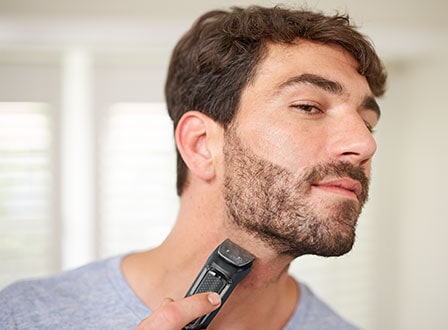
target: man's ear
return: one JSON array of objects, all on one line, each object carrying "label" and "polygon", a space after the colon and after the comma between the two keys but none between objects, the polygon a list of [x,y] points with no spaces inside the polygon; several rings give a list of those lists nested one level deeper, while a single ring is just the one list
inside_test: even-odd
[{"label": "man's ear", "polygon": [[207,181],[211,180],[215,177],[216,173],[214,158],[214,154],[216,139],[217,130],[221,130],[221,126],[203,113],[196,111],[188,111],[183,115],[178,123],[175,133],[176,144],[179,151],[190,172],[195,176]]}]

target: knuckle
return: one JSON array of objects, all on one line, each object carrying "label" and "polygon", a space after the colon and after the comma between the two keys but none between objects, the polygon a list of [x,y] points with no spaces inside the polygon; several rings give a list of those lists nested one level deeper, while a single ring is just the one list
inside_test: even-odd
[{"label": "knuckle", "polygon": [[163,323],[164,323],[168,325],[177,326],[181,324],[182,324],[183,320],[182,314],[176,306],[176,305],[171,303],[163,306],[159,311],[159,315]]}]

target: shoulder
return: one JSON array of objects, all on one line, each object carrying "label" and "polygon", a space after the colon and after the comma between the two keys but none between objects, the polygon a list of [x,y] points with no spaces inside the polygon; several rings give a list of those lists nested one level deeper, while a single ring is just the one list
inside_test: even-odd
[{"label": "shoulder", "polygon": [[[77,320],[99,320],[104,310],[112,310],[123,301],[120,291],[120,285],[125,286],[117,283],[125,282],[120,278],[120,266],[121,256],[108,259],[89,264],[80,268],[62,273],[58,275],[43,279],[22,281],[12,284],[0,292],[0,328],[6,325],[11,325],[7,328],[26,328],[32,324],[37,329],[53,328],[58,327],[68,330],[67,323],[76,322],[70,326],[75,327]],[[122,306],[122,310],[126,310],[126,306]],[[78,326],[83,327],[78,322]]]},{"label": "shoulder", "polygon": [[64,272],[47,278],[21,281],[15,283],[5,288],[0,294],[0,302],[4,303],[7,300],[11,305],[18,301],[21,303],[35,301],[40,303],[38,304],[46,303],[46,298],[49,297],[53,300],[57,298],[69,299],[74,298],[78,299],[85,292],[91,292],[92,289],[97,288],[99,284],[103,286],[107,277],[107,265],[113,261],[113,259],[108,259],[103,261],[95,262],[73,270]]},{"label": "shoulder", "polygon": [[285,330],[296,329],[300,324],[300,329],[313,330],[327,329],[342,330],[356,330],[357,328],[339,315],[327,304],[315,295],[309,287],[302,283],[299,283],[300,289],[300,299],[294,314]]}]

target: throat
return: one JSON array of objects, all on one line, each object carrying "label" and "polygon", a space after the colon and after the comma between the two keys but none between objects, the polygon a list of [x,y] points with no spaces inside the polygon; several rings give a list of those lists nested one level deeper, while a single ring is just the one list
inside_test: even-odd
[{"label": "throat", "polygon": [[251,330],[253,329],[262,330],[283,329],[296,310],[299,299],[300,291],[297,282],[291,277],[287,275],[279,281],[276,285],[272,284],[267,286],[263,289],[255,290],[247,287],[248,283],[237,288],[222,308],[210,325],[209,330],[227,329],[242,330]]}]

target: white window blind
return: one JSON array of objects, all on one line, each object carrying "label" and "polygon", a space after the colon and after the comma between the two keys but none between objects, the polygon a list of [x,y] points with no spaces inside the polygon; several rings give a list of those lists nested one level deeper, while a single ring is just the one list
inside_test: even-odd
[{"label": "white window blind", "polygon": [[0,102],[0,253],[0,288],[20,278],[40,276],[54,271],[57,255],[57,250],[55,236],[55,226],[53,222],[51,201],[53,196],[52,186],[51,155],[51,124],[48,106],[42,103],[10,102]]},{"label": "white window blind", "polygon": [[99,224],[98,228],[99,242],[99,256],[103,257],[159,244],[165,237],[172,226],[177,213],[178,201],[175,189],[176,170],[174,141],[171,121],[168,116],[164,103],[118,103],[111,106],[105,114],[99,146]]}]

